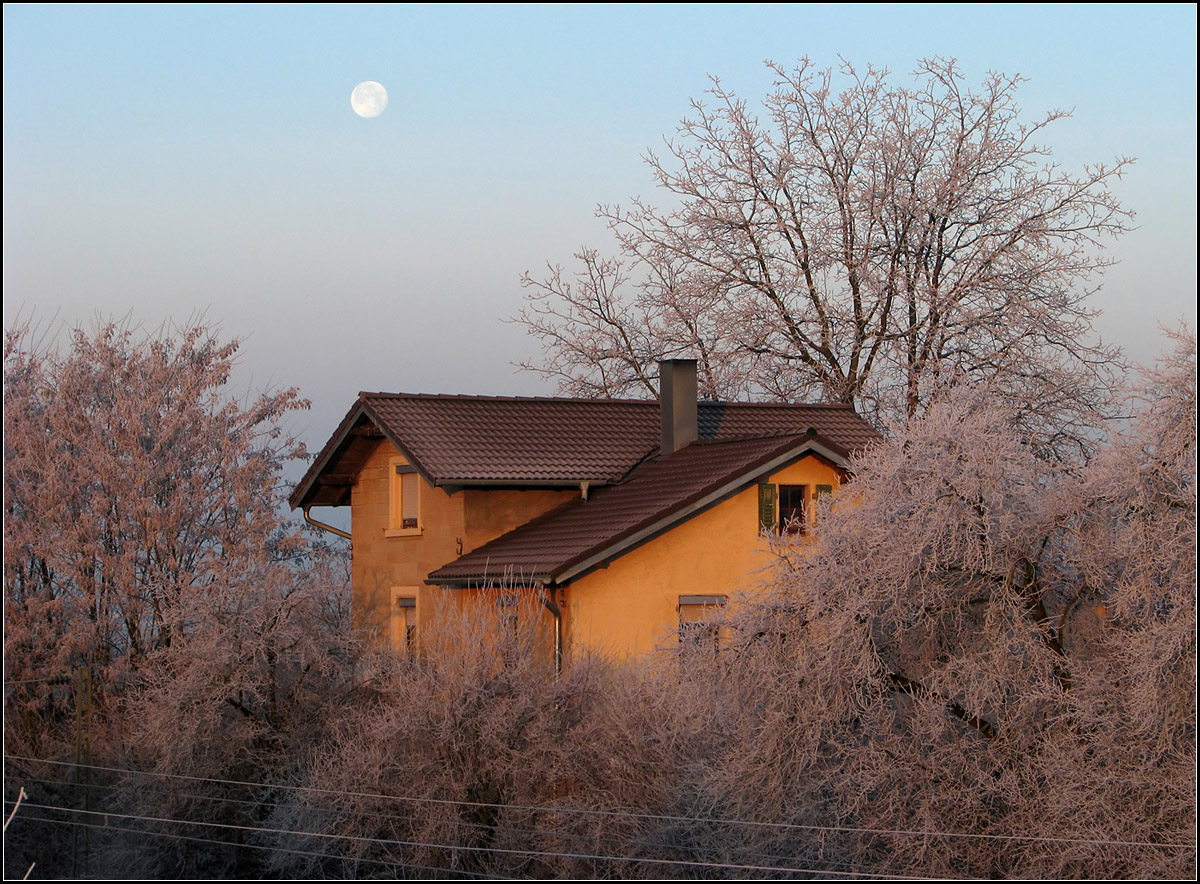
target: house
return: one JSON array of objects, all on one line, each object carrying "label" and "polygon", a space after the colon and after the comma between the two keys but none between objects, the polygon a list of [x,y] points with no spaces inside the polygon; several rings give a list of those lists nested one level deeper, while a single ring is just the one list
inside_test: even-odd
[{"label": "house", "polygon": [[361,393],[289,499],[309,517],[309,508],[350,506],[353,555],[353,609],[356,623],[411,654],[447,596],[459,606],[503,606],[534,599],[558,663],[588,648],[616,655],[640,655],[703,628],[706,609],[736,602],[772,558],[768,534],[810,532],[813,502],[845,481],[850,454],[880,437],[850,406],[698,402],[694,360],[661,362],[661,401],[595,400]]}]

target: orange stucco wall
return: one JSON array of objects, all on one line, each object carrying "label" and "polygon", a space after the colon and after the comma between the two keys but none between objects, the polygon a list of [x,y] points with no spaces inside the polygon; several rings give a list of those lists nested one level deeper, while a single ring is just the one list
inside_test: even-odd
[{"label": "orange stucco wall", "polygon": [[391,480],[394,464],[408,463],[391,443],[381,441],[360,471],[351,499],[352,567],[352,610],[356,627],[384,638],[391,635],[392,599],[396,593],[417,597],[418,635],[429,627],[447,591],[423,584],[427,574],[457,557],[579,494],[575,491],[466,490],[451,494],[422,480],[420,488],[420,531],[407,533],[391,529]]},{"label": "orange stucco wall", "polygon": [[[679,620],[678,605],[680,595],[726,595],[731,609],[762,586],[763,571],[775,558],[767,540],[758,534],[758,485],[750,486],[553,593],[563,612],[564,660],[590,650],[617,657],[640,656],[675,644]],[[392,464],[405,462],[397,449],[382,441],[362,469],[352,495],[353,573],[352,606],[357,626],[385,639],[393,634],[394,595],[416,596],[418,637],[451,611],[494,611],[503,590],[445,590],[423,584],[428,573],[484,543],[577,496],[578,491],[468,489],[452,495],[423,481],[420,490],[420,532],[402,533],[389,524]],[[811,494],[817,484],[840,485],[838,470],[818,457],[809,456],[760,480],[779,485],[807,485]],[[554,620],[538,603],[524,608],[550,638]]]},{"label": "orange stucco wall", "polygon": [[[758,489],[753,485],[611,562],[607,567],[592,572],[565,587],[564,646],[566,660],[587,650],[618,657],[642,656],[660,647],[674,647],[678,626],[678,604],[680,595],[726,595],[730,609],[762,587],[763,572],[776,558],[758,529]],[[761,480],[780,485],[808,485],[825,484],[839,486],[837,469],[811,455]]]},{"label": "orange stucco wall", "polygon": [[352,492],[351,528],[353,553],[352,570],[352,610],[356,627],[388,637],[393,587],[404,587],[417,597],[418,633],[432,610],[432,595],[437,589],[425,586],[423,582],[428,572],[457,557],[457,539],[463,535],[463,502],[461,496],[452,496],[422,480],[420,490],[421,532],[403,536],[389,536],[392,463],[397,460],[404,462],[397,449],[386,441],[379,444],[361,470]]},{"label": "orange stucco wall", "polygon": [[580,495],[578,490],[496,490],[468,489],[460,493],[464,496],[465,519],[463,552],[468,552],[483,544]]}]

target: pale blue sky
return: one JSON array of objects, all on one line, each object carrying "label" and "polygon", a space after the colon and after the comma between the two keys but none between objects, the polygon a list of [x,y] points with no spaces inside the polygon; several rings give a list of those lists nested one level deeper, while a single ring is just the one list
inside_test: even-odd
[{"label": "pale blue sky", "polygon": [[[230,335],[245,336],[242,383],[298,385],[315,407],[297,426],[312,447],[323,443],[359,390],[549,395],[549,385],[510,366],[537,349],[519,326],[504,323],[521,305],[520,272],[569,259],[579,245],[610,246],[594,205],[655,196],[641,153],[661,143],[714,74],[751,102],[770,87],[763,59],[882,65],[903,76],[925,55],[955,56],[973,84],[991,69],[1026,76],[1019,100],[1030,121],[1053,107],[1074,108],[1075,116],[1051,128],[1045,140],[1068,170],[1128,154],[1138,161],[1115,189],[1139,227],[1109,249],[1120,261],[1097,298],[1103,334],[1144,362],[1158,349],[1157,323],[1196,318],[1196,11],[1194,6],[467,6],[48,7],[4,5],[4,315],[84,323],[97,312],[131,316],[151,326],[203,310]],[[387,112],[372,121],[355,117],[348,100],[355,83],[376,79],[390,91]]]}]

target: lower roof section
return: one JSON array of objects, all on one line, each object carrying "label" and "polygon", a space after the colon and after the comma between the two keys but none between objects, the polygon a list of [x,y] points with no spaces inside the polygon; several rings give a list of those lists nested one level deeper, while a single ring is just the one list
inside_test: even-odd
[{"label": "lower roof section", "polygon": [[845,450],[811,431],[807,434],[696,442],[668,456],[642,464],[621,484],[597,489],[586,499],[574,500],[466,554],[430,574],[427,583],[453,588],[494,585],[547,585],[563,583],[609,561],[685,519],[748,487],[762,476],[809,455],[819,456],[839,467],[848,467]]}]

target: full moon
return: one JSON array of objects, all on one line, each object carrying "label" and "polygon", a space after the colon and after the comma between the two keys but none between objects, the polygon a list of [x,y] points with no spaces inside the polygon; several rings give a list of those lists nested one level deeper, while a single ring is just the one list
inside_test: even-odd
[{"label": "full moon", "polygon": [[366,81],[357,85],[353,90],[351,96],[351,105],[355,113],[364,118],[371,118],[379,116],[386,108],[388,100],[387,90],[379,83],[374,81]]}]

